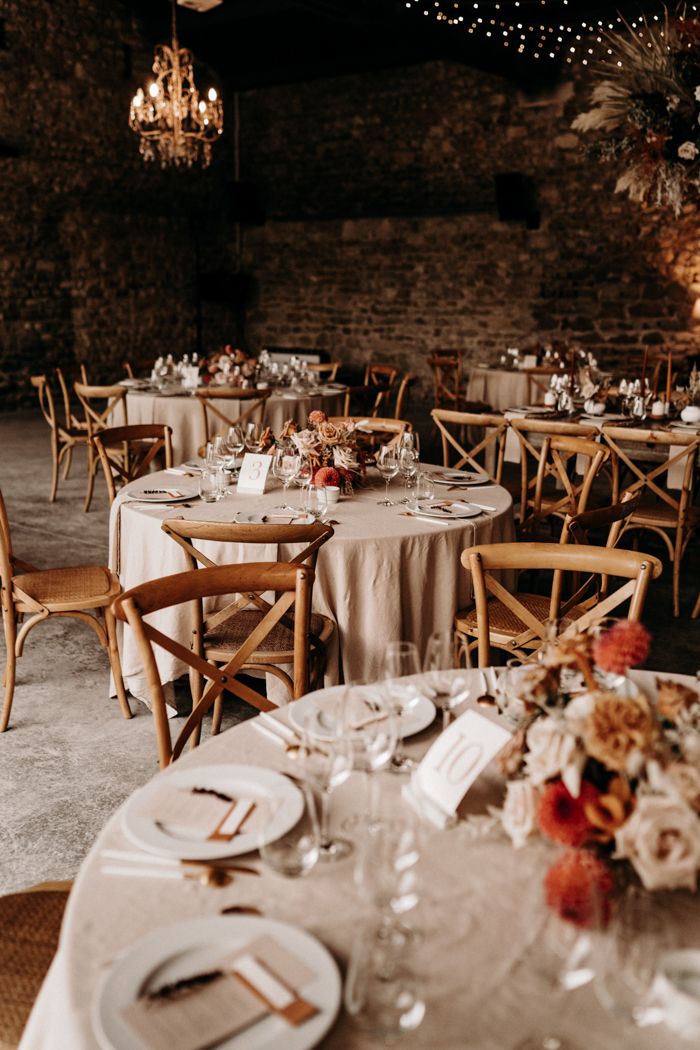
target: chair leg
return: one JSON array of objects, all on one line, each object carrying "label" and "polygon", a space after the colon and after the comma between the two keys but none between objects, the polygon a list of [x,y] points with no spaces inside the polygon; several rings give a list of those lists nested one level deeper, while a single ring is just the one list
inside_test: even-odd
[{"label": "chair leg", "polygon": [[52,437],[51,445],[52,459],[52,475],[50,497],[50,502],[55,502],[57,493],[59,474],[59,463],[60,459],[57,441]]},{"label": "chair leg", "polygon": [[697,600],[692,613],[692,618],[695,619],[700,616],[700,593],[699,591]]},{"label": "chair leg", "polygon": [[676,541],[673,556],[673,613],[674,617],[679,617],[680,613],[680,573],[683,550],[682,543],[682,537],[679,530],[677,530]]},{"label": "chair leg", "polygon": [[6,663],[2,680],[4,695],[2,711],[0,718],[0,732],[4,732],[9,723],[15,685],[17,656],[15,648],[16,628],[13,616],[7,610],[3,610],[4,630],[6,646]]},{"label": "chair leg", "polygon": [[63,477],[64,481],[68,479],[71,467],[72,461],[72,456],[73,450],[72,446],[68,446],[65,458]]},{"label": "chair leg", "polygon": [[87,488],[84,506],[84,512],[89,511],[94,488],[95,477],[97,462],[91,449],[88,445],[88,473]]},{"label": "chair leg", "polygon": [[115,619],[110,609],[105,607],[104,612],[105,625],[108,641],[108,654],[117,692],[119,702],[124,718],[129,719],[133,716],[124,687],[119,655],[117,640]]},{"label": "chair leg", "polygon": [[218,735],[221,725],[223,709],[223,698],[221,694],[215,699],[212,716],[211,735]]}]

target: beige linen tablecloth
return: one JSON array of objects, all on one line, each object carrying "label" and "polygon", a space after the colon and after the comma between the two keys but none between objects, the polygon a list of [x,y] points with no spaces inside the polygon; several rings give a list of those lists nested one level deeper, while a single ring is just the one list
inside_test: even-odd
[{"label": "beige linen tablecloth", "polygon": [[527,404],[530,394],[530,379],[524,372],[475,367],[470,369],[466,397],[468,401],[479,401],[487,403],[495,412],[501,412],[508,408]]},{"label": "beige linen tablecloth", "polygon": [[[408,1050],[510,1050],[539,1028],[562,1035],[576,1050],[680,1050],[684,1045],[664,1026],[631,1030],[604,1012],[589,986],[555,997],[532,962],[538,951],[536,939],[545,917],[538,883],[548,859],[536,843],[517,851],[499,833],[478,839],[463,820],[456,827],[442,832],[424,824],[421,903],[407,919],[423,931],[423,938],[406,955],[406,963],[418,973],[427,1008],[422,1026],[399,1041]],[[232,904],[257,906],[266,916],[300,925],[331,949],[344,975],[355,936],[370,912],[353,882],[354,860],[317,866],[304,879],[288,880],[263,870],[263,877],[241,875],[227,888],[210,888],[191,882],[101,875],[100,850],[133,849],[122,828],[119,810],[106,825],[79,872],[66,912],[59,948],[23,1036],[20,1050],[93,1050],[97,1045],[89,1016],[98,987],[116,957],[150,931],[183,919],[213,915]],[[285,769],[282,748],[257,731],[253,720],[238,726],[181,757],[175,768],[236,762]],[[378,1050],[387,1044],[357,1029],[355,1022],[343,1013],[321,1045],[325,1050]],[[363,810],[364,793],[357,773],[332,796],[334,827]],[[468,810],[483,813],[487,802],[501,804],[502,788],[494,772],[488,769],[470,791]],[[398,797],[404,777],[383,773],[378,775],[383,800],[394,798],[397,812],[405,805]],[[408,743],[408,752],[419,758],[434,738],[434,726]],[[667,915],[690,900],[667,894],[660,905]],[[477,672],[469,672],[474,695],[480,691]],[[352,837],[362,835],[361,818]],[[172,775],[172,768],[158,775],[162,778]],[[633,674],[642,682],[652,676]]]},{"label": "beige linen tablecloth", "polygon": [[[133,424],[162,423],[172,428],[173,455],[175,464],[195,457],[205,438],[201,405],[193,396],[187,395],[166,396],[130,390],[127,396],[129,422]],[[288,394],[273,393],[266,403],[264,421],[278,435],[287,419],[293,419],[301,425],[305,425],[311,411],[321,409],[329,415],[342,414],[343,392],[300,396]],[[230,418],[238,418],[242,402],[214,399],[214,405]],[[218,429],[212,422],[211,427],[218,433]]]},{"label": "beige linen tablecloth", "polygon": [[[405,506],[381,507],[384,483],[371,471],[372,488],[360,488],[331,508],[328,517],[337,521],[334,537],[319,551],[313,597],[313,610],[333,618],[338,628],[330,651],[325,684],[380,678],[386,643],[394,639],[415,641],[422,651],[431,632],[451,627],[455,613],[471,598],[470,578],[460,564],[461,551],[478,543],[510,541],[514,538],[512,499],[504,488],[489,485],[470,488],[464,497],[497,509],[474,518],[443,522],[405,517]],[[237,495],[233,489],[220,503],[205,504],[196,499],[191,507],[152,505],[128,501],[129,492],[144,486],[138,481],[123,491],[113,505],[110,520],[110,566],[118,572],[123,589],[188,568],[183,550],[162,532],[160,523],[168,517],[181,516],[195,520],[232,521],[237,511],[263,514],[285,502],[280,484],[268,478],[269,493],[261,497]],[[230,562],[284,560],[301,549],[207,543],[200,546],[213,560]],[[137,697],[148,696],[139,654],[129,628],[121,628],[120,651],[126,687]],[[179,607],[157,613],[153,620],[161,630],[188,644],[191,627],[188,609]],[[149,475],[147,488],[166,486],[196,493],[198,480],[171,474]],[[162,681],[173,681],[188,669],[161,649],[156,650]],[[390,485],[391,499],[398,500],[403,495],[400,484]],[[293,504],[299,501],[299,490],[291,486],[287,495]]]}]

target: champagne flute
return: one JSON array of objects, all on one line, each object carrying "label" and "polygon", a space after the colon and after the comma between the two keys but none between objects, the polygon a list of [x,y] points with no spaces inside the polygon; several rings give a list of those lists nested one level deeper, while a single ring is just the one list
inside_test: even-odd
[{"label": "champagne flute", "polygon": [[402,752],[401,716],[416,706],[421,698],[415,678],[410,677],[420,674],[420,662],[416,645],[411,642],[389,642],[384,657],[383,670],[385,702],[396,715],[399,726],[397,746],[392,759],[390,768],[392,772],[399,773],[409,772],[416,768],[417,763]]},{"label": "champagne flute", "polygon": [[400,501],[401,504],[408,504],[409,500],[408,491],[411,480],[416,478],[418,471],[418,453],[413,449],[406,447],[399,447],[399,471],[404,480],[405,495]]},{"label": "champagne flute", "polygon": [[377,468],[385,481],[385,499],[377,503],[381,506],[392,506],[395,504],[389,498],[389,483],[397,474],[399,470],[399,460],[396,448],[386,445],[381,447],[376,462]]},{"label": "champagne flute", "polygon": [[304,776],[318,791],[320,802],[320,835],[319,856],[322,861],[344,860],[352,851],[354,845],[348,840],[330,835],[330,804],[332,791],[347,780],[352,772],[353,754],[351,742],[343,735],[343,724],[339,708],[337,713],[324,705],[323,718],[321,723],[317,711],[306,721],[302,735],[302,742],[299,752],[299,757]]}]

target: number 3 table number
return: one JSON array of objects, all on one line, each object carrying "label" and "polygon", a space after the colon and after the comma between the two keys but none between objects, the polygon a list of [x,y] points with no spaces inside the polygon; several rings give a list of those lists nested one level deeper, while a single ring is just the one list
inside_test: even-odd
[{"label": "number 3 table number", "polygon": [[463,714],[440,736],[427,753],[414,773],[407,791],[408,798],[435,823],[444,826],[455,821],[457,808],[471,786],[486,767],[505,746],[512,736],[509,731],[483,715],[471,710]]}]

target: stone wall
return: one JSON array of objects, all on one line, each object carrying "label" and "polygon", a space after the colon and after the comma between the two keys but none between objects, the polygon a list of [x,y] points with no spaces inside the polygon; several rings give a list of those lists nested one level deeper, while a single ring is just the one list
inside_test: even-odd
[{"label": "stone wall", "polygon": [[[27,376],[60,365],[70,370],[85,362],[92,382],[116,378],[123,360],[153,359],[157,353],[193,351],[196,341],[196,237],[200,242],[200,265],[205,270],[225,252],[232,233],[225,217],[232,160],[223,142],[210,171],[167,173],[145,167],[138,153],[138,141],[127,125],[129,102],[137,84],[147,79],[153,52],[129,6],[114,0],[0,0],[0,17],[4,22],[6,46],[0,53],[0,401],[4,408],[31,398]],[[231,308],[207,306],[203,310],[204,344],[216,346],[233,321]]]},{"label": "stone wall", "polygon": [[[699,347],[689,292],[697,251],[697,223],[646,216],[625,198],[614,195],[614,172],[585,159],[569,123],[587,100],[590,82],[564,83],[556,89],[529,96],[507,81],[449,63],[430,64],[247,94],[241,102],[244,174],[262,185],[272,221],[245,236],[245,259],[257,277],[260,291],[247,328],[251,342],[319,347],[344,360],[384,359],[420,372],[424,397],[430,386],[424,355],[435,348],[459,347],[474,361],[494,358],[506,347],[552,337],[579,341],[612,368],[640,359],[642,346],[683,351]],[[533,181],[540,228],[528,229],[526,222],[499,222],[493,175],[520,171]]]}]

